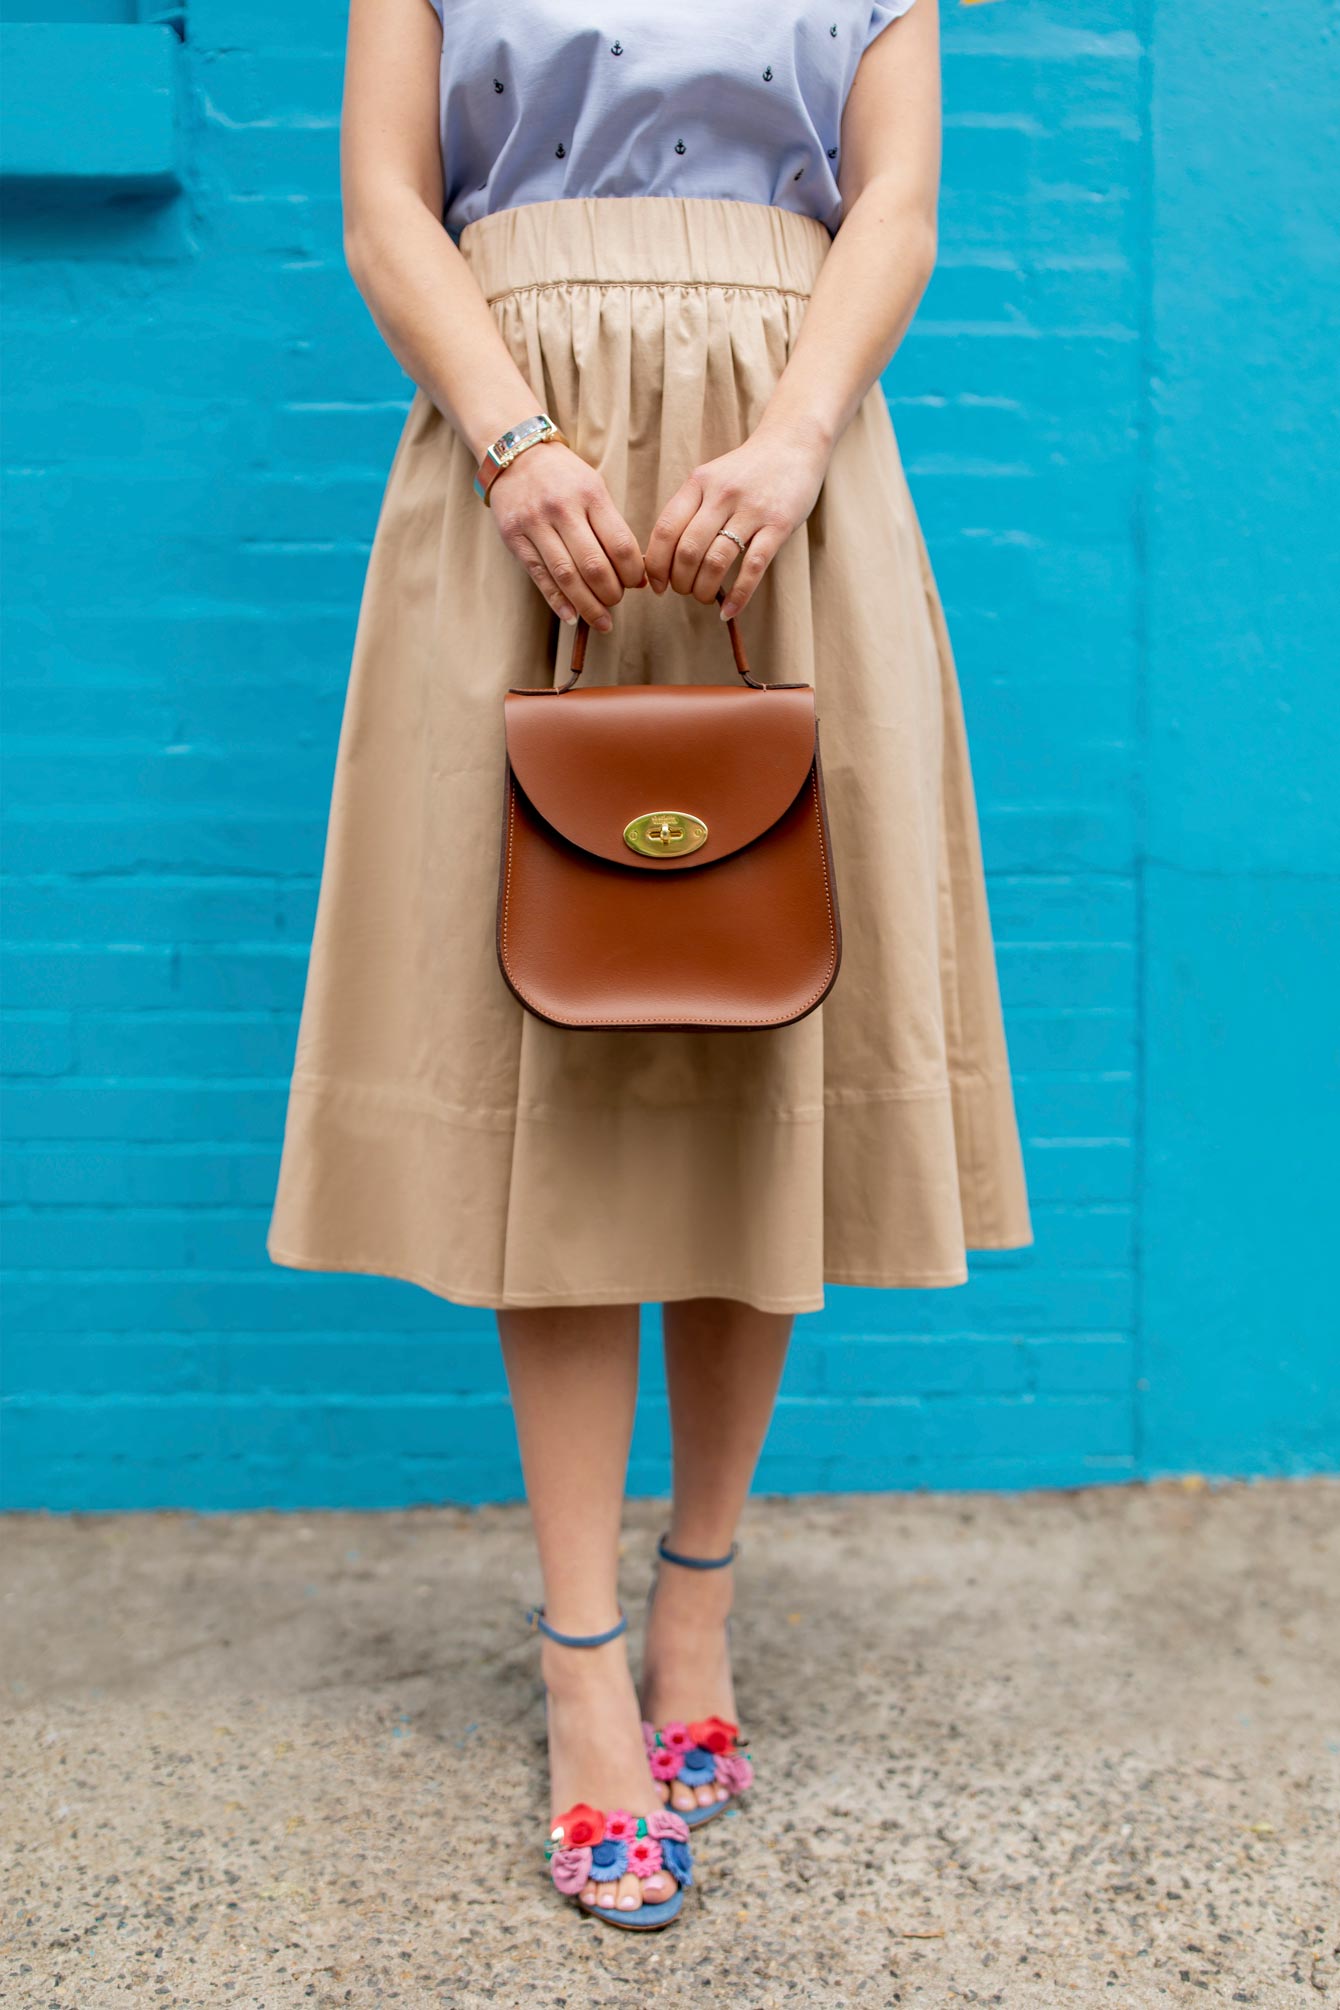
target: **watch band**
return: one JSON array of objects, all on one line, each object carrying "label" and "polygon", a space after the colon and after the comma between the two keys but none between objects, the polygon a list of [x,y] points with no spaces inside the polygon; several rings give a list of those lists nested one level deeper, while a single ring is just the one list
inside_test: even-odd
[{"label": "watch band", "polygon": [[498,474],[528,447],[551,441],[568,444],[566,437],[547,413],[540,413],[507,430],[486,449],[473,481],[474,491],[486,504],[490,503],[489,491]]}]

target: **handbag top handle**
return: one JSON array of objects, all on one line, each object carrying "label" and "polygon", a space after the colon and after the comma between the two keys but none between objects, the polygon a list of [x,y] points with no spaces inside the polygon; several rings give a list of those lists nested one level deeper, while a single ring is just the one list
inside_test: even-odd
[{"label": "handbag top handle", "polygon": [[[572,689],[581,677],[584,668],[587,644],[590,629],[586,617],[579,617],[576,626],[570,666],[570,675],[565,683],[554,685],[555,692],[562,693]],[[750,671],[743,643],[735,620],[732,616],[726,623],[732,648],[736,668],[743,682],[752,689],[765,690],[791,687],[770,685],[754,677]],[[718,587],[715,597],[718,603],[725,603],[725,588]]]}]

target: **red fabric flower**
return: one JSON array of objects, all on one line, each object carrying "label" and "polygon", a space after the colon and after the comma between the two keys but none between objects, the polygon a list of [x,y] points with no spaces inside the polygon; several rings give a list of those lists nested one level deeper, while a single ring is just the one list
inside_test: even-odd
[{"label": "red fabric flower", "polygon": [[561,1831],[561,1840],[565,1849],[591,1848],[603,1840],[605,1832],[604,1818],[600,1811],[586,1804],[577,1804],[556,1818],[553,1828]]},{"label": "red fabric flower", "polygon": [[714,1716],[689,1725],[689,1731],[694,1743],[717,1755],[733,1750],[738,1734],[738,1726]]}]

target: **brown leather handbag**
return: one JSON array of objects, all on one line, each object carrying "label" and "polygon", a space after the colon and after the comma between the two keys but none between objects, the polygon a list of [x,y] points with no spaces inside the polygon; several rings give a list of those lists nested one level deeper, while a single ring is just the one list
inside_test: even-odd
[{"label": "brown leather handbag", "polygon": [[767,685],[752,677],[734,619],[727,624],[741,685],[622,685],[574,690],[584,668],[589,627],[578,620],[568,681],[552,687],[509,690],[503,698],[507,755],[496,947],[504,979],[522,1005],[544,1021],[570,1028],[758,1029],[789,1025],[817,1007],[834,984],[840,962],[841,936],[821,773],[814,690],[805,684]]}]

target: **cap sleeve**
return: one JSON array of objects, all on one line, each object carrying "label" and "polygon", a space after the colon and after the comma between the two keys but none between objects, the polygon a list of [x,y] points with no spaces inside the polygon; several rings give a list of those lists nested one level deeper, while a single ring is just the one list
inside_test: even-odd
[{"label": "cap sleeve", "polygon": [[863,44],[863,53],[886,27],[909,11],[915,0],[873,0],[870,12],[870,18]]}]

